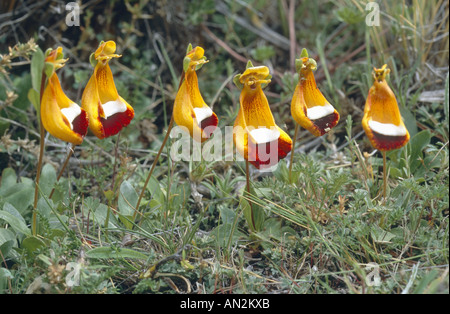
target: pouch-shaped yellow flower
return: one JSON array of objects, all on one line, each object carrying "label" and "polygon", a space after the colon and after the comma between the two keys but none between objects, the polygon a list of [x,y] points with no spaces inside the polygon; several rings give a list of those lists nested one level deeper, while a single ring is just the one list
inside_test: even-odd
[{"label": "pouch-shaped yellow flower", "polygon": [[373,74],[374,81],[372,86],[369,91],[366,101],[362,123],[363,128],[373,147],[381,151],[387,151],[403,147],[409,141],[410,137],[409,133],[403,121],[399,110],[397,101],[395,96],[385,79],[390,71],[385,64],[381,69],[374,69]]},{"label": "pouch-shaped yellow flower", "polygon": [[89,120],[89,128],[98,138],[102,139],[117,134],[122,128],[127,126],[134,117],[134,110],[118,93],[114,81],[113,75],[108,63],[110,59],[120,57],[120,55],[115,54],[116,46],[115,41],[102,42],[93,55],[96,62],[93,74],[87,84],[83,93],[81,102],[82,106],[88,114]]},{"label": "pouch-shaped yellow flower", "polygon": [[262,84],[267,85],[270,81],[269,69],[265,66],[253,67],[250,62],[245,72],[237,76],[235,80],[236,85],[243,88],[240,95],[240,108],[234,126],[233,140],[239,153],[254,166],[259,169],[269,168],[275,165],[291,151],[292,147],[292,141],[288,134],[277,126],[269,106],[268,101],[262,89]]},{"label": "pouch-shaped yellow flower", "polygon": [[51,65],[53,69],[51,76],[47,79],[47,84],[44,90],[40,107],[41,120],[44,127],[47,131],[55,137],[75,145],[80,145],[83,141],[83,139],[87,132],[88,124],[88,120],[86,112],[77,104],[68,98],[62,89],[59,79],[55,71],[63,66],[66,59],[63,59],[62,48],[58,47],[57,49],[51,51],[45,59],[46,63]]},{"label": "pouch-shaped yellow flower", "polygon": [[174,120],[178,126],[185,127],[193,139],[199,142],[203,142],[210,138],[218,124],[218,117],[204,101],[199,89],[198,82],[198,78],[196,72],[204,63],[208,62],[204,56],[204,49],[201,47],[197,47],[188,51],[184,59],[184,76],[176,96],[174,104],[173,113]]},{"label": "pouch-shaped yellow flower", "polygon": [[297,69],[299,73],[299,81],[294,92],[291,104],[291,113],[295,121],[301,126],[309,131],[316,136],[321,136],[330,131],[339,122],[339,114],[331,104],[330,104],[317,87],[313,71],[318,67],[314,59],[308,57],[305,49],[301,58],[296,60]]}]

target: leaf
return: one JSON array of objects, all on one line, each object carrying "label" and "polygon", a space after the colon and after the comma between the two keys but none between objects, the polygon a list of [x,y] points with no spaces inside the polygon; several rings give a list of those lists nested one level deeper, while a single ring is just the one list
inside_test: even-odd
[{"label": "leaf", "polygon": [[7,203],[5,203],[3,207],[3,210],[11,214],[19,220],[25,225],[26,225],[26,221],[25,220],[22,216],[11,204]]},{"label": "leaf", "polygon": [[39,105],[40,101],[40,97],[39,92],[33,89],[29,89],[27,96],[28,100],[32,103],[36,111],[38,112]]},{"label": "leaf", "polygon": [[132,224],[131,220],[134,213],[138,198],[138,194],[132,186],[128,181],[124,181],[120,187],[120,193],[118,199],[119,219],[125,224],[127,228],[132,229]]},{"label": "leaf", "polygon": [[28,178],[21,178],[21,182],[17,184],[17,177],[15,171],[11,168],[7,168],[2,171],[2,175],[0,189],[0,199],[2,199],[2,202],[7,202],[11,204],[21,213],[25,212],[28,206],[32,204],[34,196],[34,192],[33,181]]},{"label": "leaf", "polygon": [[37,48],[37,49],[34,53],[31,60],[31,68],[32,86],[35,91],[39,92],[40,90],[41,83],[42,77],[42,73],[44,65],[45,57],[43,51],[39,48]]},{"label": "leaf", "polygon": [[10,279],[14,278],[13,277],[11,273],[8,269],[1,267],[0,270],[0,294],[6,293],[4,292],[7,288],[8,284],[8,278]]},{"label": "leaf", "polygon": [[17,177],[15,171],[11,168],[5,168],[2,172],[0,190],[0,196],[4,195],[3,194],[2,192],[14,185],[17,184]]},{"label": "leaf", "polygon": [[214,229],[213,235],[214,234],[216,238],[216,242],[222,247],[226,247],[230,244],[236,243],[241,236],[243,236],[241,232],[237,230],[236,223],[236,212],[229,208],[224,206],[220,206],[219,209],[220,213],[220,217],[223,223],[219,225]]},{"label": "leaf", "polygon": [[377,226],[374,226],[372,230],[371,231],[371,235],[374,242],[384,244],[390,243],[390,240],[394,238],[395,236],[395,234],[388,232],[384,230]]},{"label": "leaf", "polygon": [[98,247],[86,252],[86,256],[89,258],[105,259],[118,258],[142,259],[145,260],[148,258],[145,254],[131,249],[121,248],[115,248],[106,246],[104,247]]},{"label": "leaf", "polygon": [[9,240],[0,245],[0,252],[3,256],[7,256],[11,249],[14,245],[15,244],[14,240]]},{"label": "leaf", "polygon": [[241,198],[241,205],[243,210],[244,216],[245,217],[250,228],[254,231],[261,231],[261,229],[265,219],[265,213],[264,211],[261,207],[256,204],[252,202],[251,206],[250,207],[250,202],[243,198]]},{"label": "leaf", "polygon": [[350,24],[356,24],[360,23],[364,21],[365,17],[364,13],[359,11],[356,7],[352,6],[343,6],[335,12],[336,15],[339,20],[345,23]]},{"label": "leaf", "polygon": [[15,234],[10,230],[2,228],[0,228],[0,250],[5,257],[6,257],[12,247],[17,247],[17,242]]},{"label": "leaf", "polygon": [[423,150],[430,142],[432,136],[430,130],[425,130],[418,133],[413,137],[411,139],[409,145],[410,172],[414,174],[415,172],[422,164],[420,160],[423,156]]},{"label": "leaf", "polygon": [[[20,232],[26,235],[30,235],[31,233],[30,229],[28,228],[23,219],[24,218],[21,219],[17,217],[9,212],[4,210],[0,211],[0,219],[1,219],[7,222],[16,232]],[[5,203],[4,208],[7,207],[12,206],[11,204],[7,203]]]},{"label": "leaf", "polygon": [[[106,225],[105,224],[106,219],[108,210],[108,206],[104,204],[99,204],[95,209],[93,217],[91,216],[95,221],[97,223],[102,226]],[[115,216],[111,215],[110,215],[108,224],[107,228],[118,228],[117,220],[116,220]]]},{"label": "leaf", "polygon": [[21,246],[27,250],[31,253],[33,253],[37,250],[41,248],[46,246],[45,242],[39,238],[30,235],[23,240]]},{"label": "leaf", "polygon": [[53,166],[49,164],[45,164],[42,168],[41,172],[41,176],[39,181],[39,185],[41,192],[45,195],[49,195],[54,186],[56,179],[57,176],[56,171]]},{"label": "leaf", "polygon": [[34,195],[34,188],[25,183],[19,183],[8,190],[7,196],[4,196],[3,201],[12,204],[21,214],[25,212],[29,206],[33,203]]}]

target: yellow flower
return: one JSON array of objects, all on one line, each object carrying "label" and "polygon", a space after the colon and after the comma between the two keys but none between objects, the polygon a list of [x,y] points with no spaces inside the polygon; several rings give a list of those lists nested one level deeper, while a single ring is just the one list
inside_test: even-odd
[{"label": "yellow flower", "polygon": [[386,64],[380,69],[374,68],[373,77],[374,81],[372,86],[369,91],[366,101],[362,123],[363,128],[373,147],[381,151],[387,151],[403,147],[409,141],[410,137],[409,133],[403,122],[394,93],[386,82],[385,77],[390,71]]},{"label": "yellow flower", "polygon": [[290,152],[292,148],[292,141],[288,134],[277,126],[271,111],[266,97],[261,86],[270,83],[270,78],[269,69],[265,66],[254,67],[249,61],[246,71],[241,75],[237,75],[234,81],[237,86],[242,87],[240,98],[240,108],[234,126],[234,130],[233,139],[238,152],[248,161],[258,169],[267,168],[276,164]]},{"label": "yellow flower", "polygon": [[62,47],[58,47],[57,49],[50,51],[45,60],[46,64],[51,66],[53,69],[43,93],[40,108],[41,119],[44,127],[47,131],[55,137],[67,142],[77,145],[81,144],[87,132],[88,124],[88,119],[85,111],[77,104],[68,98],[63,91],[59,79],[54,70],[64,67],[64,62],[68,59],[63,59]]},{"label": "yellow flower", "polygon": [[121,57],[114,53],[116,49],[116,45],[114,41],[102,42],[92,57],[95,59],[96,63],[93,74],[87,84],[82,96],[82,106],[88,114],[89,120],[89,127],[96,136],[101,139],[117,134],[122,128],[127,126],[134,117],[134,110],[118,93],[116,88],[111,70],[108,63],[110,59]]},{"label": "yellow flower", "polygon": [[296,60],[296,64],[299,75],[299,81],[296,87],[291,103],[291,113],[295,121],[301,126],[309,131],[316,136],[320,136],[330,131],[339,122],[339,114],[331,104],[327,100],[320,91],[317,86],[313,72],[318,67],[314,59],[308,57],[306,50],[304,49],[300,58]]},{"label": "yellow flower", "polygon": [[178,126],[185,127],[192,137],[199,142],[203,142],[211,136],[218,124],[218,117],[204,101],[198,87],[198,80],[196,72],[203,64],[208,62],[204,56],[204,48],[197,47],[188,51],[184,59],[184,76],[176,96],[174,104],[173,113],[174,120]]}]

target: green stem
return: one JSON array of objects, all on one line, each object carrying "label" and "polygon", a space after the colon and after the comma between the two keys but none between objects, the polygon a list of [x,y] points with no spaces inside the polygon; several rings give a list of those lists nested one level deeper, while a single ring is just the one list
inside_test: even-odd
[{"label": "green stem", "polygon": [[43,70],[42,74],[40,90],[40,99],[39,110],[38,115],[40,131],[40,148],[38,160],[36,177],[35,184],[34,204],[33,208],[32,219],[32,225],[31,227],[33,236],[36,236],[37,232],[36,228],[37,222],[37,209],[38,195],[39,189],[38,189],[41,172],[43,159],[44,150],[45,142],[45,129],[44,129],[41,117],[41,111],[40,113],[41,107],[42,99],[44,91],[46,78],[45,72]]},{"label": "green stem", "polygon": [[144,184],[144,186],[140,194],[132,220],[134,221],[137,214],[139,210],[139,207],[149,181],[151,177],[157,163],[164,147],[169,137],[171,129],[172,129],[174,121],[174,119],[173,115],[172,115],[168,128],[168,129],[162,144],[154,160],[151,168],[146,180]]},{"label": "green stem", "polygon": [[299,125],[300,124],[296,123],[295,130],[295,132],[292,145],[291,155],[289,169],[289,182],[292,183],[292,171],[293,163],[294,159],[295,149],[296,140],[298,135],[299,129]]},{"label": "green stem", "polygon": [[382,152],[383,158],[383,200],[385,203],[386,199],[387,181],[387,175],[386,156],[386,152],[384,151]]},{"label": "green stem", "polygon": [[115,184],[116,172],[117,162],[118,148],[120,140],[120,133],[121,135],[120,131],[117,136],[114,152],[114,161],[112,179],[111,189],[114,193],[115,191]]},{"label": "green stem", "polygon": [[[250,174],[249,163],[246,159],[246,184],[248,196],[252,195],[251,194],[250,183]],[[251,221],[253,228],[253,230],[256,230],[255,220],[254,218],[254,214],[252,202],[249,198],[250,211],[251,213]]]},{"label": "green stem", "polygon": [[[74,152],[75,146],[77,145],[72,144],[71,148],[70,148],[64,163],[57,177],[56,182],[57,183],[61,177],[71,157]],[[55,187],[54,187],[51,192],[49,196],[49,199],[51,199],[55,190]]]},{"label": "green stem", "polygon": [[[138,199],[133,216],[133,221],[135,220],[136,216],[139,211],[139,207],[149,181],[156,165],[168,139],[172,128],[174,123],[174,117],[173,112],[168,127],[167,132],[164,139],[162,144],[156,156],[146,180],[143,188]],[[185,77],[185,74],[184,69],[181,75],[178,86],[178,92],[180,88]]]}]

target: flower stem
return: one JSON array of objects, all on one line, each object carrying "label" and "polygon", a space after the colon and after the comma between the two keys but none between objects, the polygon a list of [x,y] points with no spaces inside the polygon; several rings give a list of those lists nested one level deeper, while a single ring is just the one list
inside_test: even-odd
[{"label": "flower stem", "polygon": [[[246,159],[246,182],[247,192],[249,196],[251,195],[250,184],[250,174],[249,163]],[[256,230],[255,220],[254,217],[254,213],[252,203],[250,199],[249,201],[251,216],[251,221],[253,228],[253,230]]]},{"label": "flower stem", "polygon": [[146,180],[144,184],[144,186],[140,194],[132,220],[134,221],[135,217],[139,210],[139,207],[149,181],[157,163],[164,147],[169,137],[171,129],[172,129],[174,121],[174,118],[173,113],[170,122],[168,126],[168,129],[162,144],[154,160],[151,168]]},{"label": "flower stem", "polygon": [[[174,115],[172,111],[172,113],[171,120],[170,120],[166,134],[162,144],[156,156],[146,180],[143,188],[138,199],[132,219],[134,221],[138,212],[139,212],[139,207],[147,186],[152,174],[161,154],[169,137],[172,128],[174,123]],[[183,70],[181,74],[180,79],[178,86],[178,91],[179,91],[183,81],[185,78],[185,71]]]},{"label": "flower stem", "polygon": [[386,199],[387,181],[387,175],[386,170],[387,172],[386,159],[386,152],[384,151],[382,152],[383,158],[383,200],[385,203]]},{"label": "flower stem", "polygon": [[116,171],[117,160],[119,141],[120,143],[120,136],[121,132],[119,132],[117,136],[116,141],[114,152],[114,162],[112,178],[111,189],[114,193],[115,189],[115,185]]},{"label": "flower stem", "polygon": [[297,139],[299,129],[299,125],[300,124],[296,123],[295,130],[295,132],[292,145],[291,155],[289,169],[289,182],[292,183],[292,170],[294,158],[295,150],[296,139]]},{"label": "flower stem", "polygon": [[38,160],[36,177],[35,184],[34,204],[33,208],[32,219],[32,225],[31,227],[32,231],[32,235],[36,236],[37,232],[36,228],[37,222],[37,207],[39,186],[39,182],[40,178],[43,159],[44,150],[45,142],[45,129],[44,129],[41,117],[41,113],[40,113],[43,94],[44,92],[46,77],[44,70],[42,74],[40,90],[40,99],[38,117],[39,121],[40,133],[40,148]]},{"label": "flower stem", "polygon": [[[72,144],[71,148],[70,148],[66,158],[62,167],[57,177],[56,182],[57,183],[61,177],[71,157],[74,152],[75,146],[76,145]],[[55,190],[55,187],[54,187],[51,192],[49,196],[49,199],[51,199]]]}]

